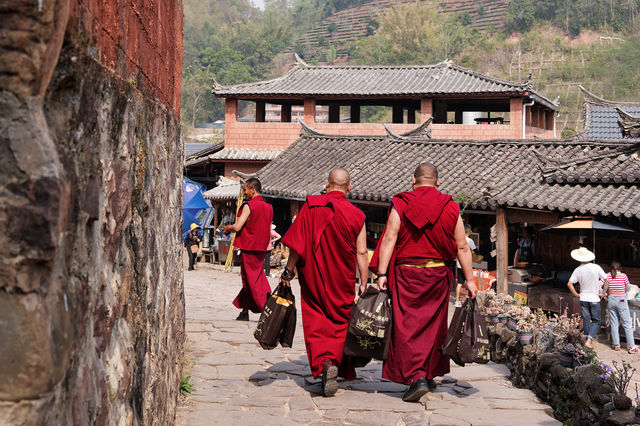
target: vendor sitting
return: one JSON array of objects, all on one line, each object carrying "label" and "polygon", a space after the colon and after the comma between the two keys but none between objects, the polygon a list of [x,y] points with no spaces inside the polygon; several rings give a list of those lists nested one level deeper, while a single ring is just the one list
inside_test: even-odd
[{"label": "vendor sitting", "polygon": [[529,227],[523,228],[522,238],[518,242],[518,248],[515,253],[513,263],[514,267],[518,262],[532,262],[534,258],[535,254],[535,242],[532,237],[531,230]]}]

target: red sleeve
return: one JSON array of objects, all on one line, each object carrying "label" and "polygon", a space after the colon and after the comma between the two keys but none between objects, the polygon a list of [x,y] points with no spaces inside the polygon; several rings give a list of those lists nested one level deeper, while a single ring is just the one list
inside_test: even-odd
[{"label": "red sleeve", "polygon": [[296,252],[301,258],[303,262],[307,254],[305,249],[307,236],[311,237],[309,232],[310,226],[308,207],[306,202],[301,209],[292,225],[281,240],[283,244]]}]

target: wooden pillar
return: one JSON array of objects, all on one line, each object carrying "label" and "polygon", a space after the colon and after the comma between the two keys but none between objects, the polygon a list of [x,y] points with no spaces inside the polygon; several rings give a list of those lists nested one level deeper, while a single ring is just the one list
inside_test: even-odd
[{"label": "wooden pillar", "polygon": [[459,110],[456,110],[455,112],[455,116],[454,123],[457,124],[462,124],[463,122],[463,111]]},{"label": "wooden pillar", "polygon": [[265,122],[265,102],[263,101],[257,101],[255,102],[256,108],[256,114],[255,121],[258,122]]},{"label": "wooden pillar", "polygon": [[[214,225],[213,223],[214,230],[218,228],[219,222],[219,216],[221,213],[221,203],[217,202],[218,203],[214,203]],[[215,235],[215,230],[214,233]]]},{"label": "wooden pillar", "polygon": [[415,124],[416,122],[416,109],[412,107],[408,107],[407,112],[407,123],[411,124]]},{"label": "wooden pillar", "polygon": [[331,103],[333,104],[329,104],[329,110],[328,114],[329,123],[339,123],[340,121],[340,106],[339,104],[335,104]]},{"label": "wooden pillar", "polygon": [[291,122],[291,112],[292,108],[291,104],[283,104],[281,107],[281,112],[280,121],[283,122]]},{"label": "wooden pillar", "polygon": [[403,115],[404,111],[402,106],[400,105],[393,105],[392,110],[392,122],[395,123],[402,124],[404,120],[403,119]]},{"label": "wooden pillar", "polygon": [[496,287],[497,293],[507,294],[508,290],[508,267],[509,263],[508,254],[508,241],[507,214],[506,209],[498,207],[496,217],[496,240],[497,262],[497,280]]},{"label": "wooden pillar", "polygon": [[361,118],[360,105],[351,105],[350,110],[350,122],[353,123],[360,123]]},{"label": "wooden pillar", "polygon": [[423,123],[433,115],[433,106],[432,99],[423,98],[422,100],[421,98],[420,111],[420,119],[421,123]]},{"label": "wooden pillar", "polygon": [[304,100],[304,119],[305,123],[310,124],[315,123],[316,113],[316,103],[315,99],[310,99],[308,98]]},{"label": "wooden pillar", "polygon": [[438,123],[442,124],[447,122],[447,103],[444,101],[436,101],[434,106],[433,104],[434,123]]}]

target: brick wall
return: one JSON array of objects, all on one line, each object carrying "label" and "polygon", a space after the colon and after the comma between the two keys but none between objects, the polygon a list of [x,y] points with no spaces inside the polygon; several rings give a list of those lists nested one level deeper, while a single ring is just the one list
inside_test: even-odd
[{"label": "brick wall", "polygon": [[233,170],[248,174],[254,173],[258,171],[268,164],[268,162],[226,162],[225,167],[224,176],[229,179],[240,180],[238,176],[233,173]]},{"label": "brick wall", "polygon": [[[225,146],[229,148],[276,149],[285,149],[300,136],[301,125],[297,123],[283,123],[227,122],[225,132]],[[512,125],[469,125],[431,124],[432,137],[438,139],[473,139],[478,140],[503,139],[520,139],[522,130]],[[326,134],[351,135],[385,135],[386,131],[381,123],[314,123],[311,127]],[[389,128],[396,133],[402,133],[415,128],[419,124],[388,124]],[[534,129],[537,131],[546,132],[541,129]]]},{"label": "brick wall", "polygon": [[87,40],[96,47],[95,58],[105,66],[141,89],[150,93],[162,103],[178,113],[180,109],[183,16],[182,0],[163,0],[158,3],[141,0],[72,0],[68,33],[79,40]]}]

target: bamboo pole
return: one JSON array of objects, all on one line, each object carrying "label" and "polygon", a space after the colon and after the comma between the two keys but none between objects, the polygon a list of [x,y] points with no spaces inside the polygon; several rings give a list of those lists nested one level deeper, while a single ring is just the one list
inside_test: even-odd
[{"label": "bamboo pole", "polygon": [[[234,247],[234,243],[236,235],[236,232],[232,236],[229,249],[223,272],[231,272],[233,264]],[[236,212],[236,218],[243,201],[243,189],[242,185],[241,185],[237,201]]]}]

